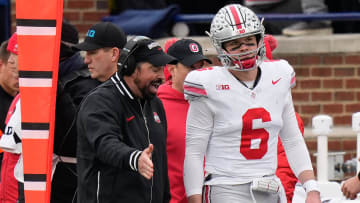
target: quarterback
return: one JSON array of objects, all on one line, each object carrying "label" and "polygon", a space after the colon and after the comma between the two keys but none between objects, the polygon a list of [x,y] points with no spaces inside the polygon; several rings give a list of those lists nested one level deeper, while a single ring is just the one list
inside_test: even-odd
[{"label": "quarterback", "polygon": [[298,126],[292,100],[291,89],[295,84],[295,73],[292,67],[285,60],[271,61],[264,60],[265,55],[264,38],[264,27],[256,15],[249,9],[238,4],[231,4],[220,9],[212,21],[209,36],[218,53],[219,58],[225,67],[208,67],[193,71],[187,75],[184,84],[185,97],[190,102],[186,125],[186,147],[184,167],[184,183],[189,203],[211,202],[216,203],[255,202],[266,202],[271,203],[286,202],[284,190],[275,173],[277,165],[277,143],[279,134],[284,146],[291,168],[303,185],[307,195],[306,203],[320,203],[320,195],[317,183],[315,179],[308,151]]}]

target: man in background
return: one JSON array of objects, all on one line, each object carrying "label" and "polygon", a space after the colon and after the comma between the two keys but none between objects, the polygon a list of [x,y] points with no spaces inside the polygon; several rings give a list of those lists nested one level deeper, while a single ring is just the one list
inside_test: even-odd
[{"label": "man in background", "polygon": [[117,70],[117,64],[120,54],[121,50],[125,45],[127,40],[126,35],[121,29],[114,24],[110,22],[101,22],[94,25],[89,29],[85,38],[84,42],[81,43],[74,46],[75,49],[79,50],[86,51],[84,63],[87,64],[92,78],[97,80],[103,82],[109,79]]},{"label": "man in background", "polygon": [[58,82],[55,121],[54,146],[54,159],[56,164],[52,163],[55,170],[52,180],[51,199],[51,203],[76,202],[77,175],[76,168],[76,157],[77,135],[75,123],[78,108],[82,100],[88,93],[90,91],[96,87],[100,82],[90,77],[90,73],[79,52],[72,49],[72,46],[78,43],[78,32],[76,28],[66,20],[63,20],[61,37]]},{"label": "man in background", "polygon": [[157,94],[164,106],[167,120],[167,135],[166,148],[168,159],[168,169],[171,197],[171,203],[187,203],[187,200],[183,180],[183,172],[185,153],[185,139],[186,135],[185,128],[187,114],[189,103],[185,100],[183,83],[186,76],[189,72],[202,68],[205,64],[211,64],[211,61],[206,57],[203,54],[201,45],[196,41],[189,39],[182,39],[177,41],[167,49],[167,54],[168,54],[178,59],[178,63],[173,65],[171,64],[167,65],[167,69],[171,76],[170,79],[168,76],[166,83],[160,86]]}]

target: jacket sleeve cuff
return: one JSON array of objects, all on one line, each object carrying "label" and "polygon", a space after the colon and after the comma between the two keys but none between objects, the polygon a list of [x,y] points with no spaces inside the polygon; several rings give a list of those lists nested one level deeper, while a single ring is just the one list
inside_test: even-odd
[{"label": "jacket sleeve cuff", "polygon": [[130,168],[134,171],[138,171],[138,160],[142,152],[143,151],[136,150],[134,151],[130,154],[129,164]]}]

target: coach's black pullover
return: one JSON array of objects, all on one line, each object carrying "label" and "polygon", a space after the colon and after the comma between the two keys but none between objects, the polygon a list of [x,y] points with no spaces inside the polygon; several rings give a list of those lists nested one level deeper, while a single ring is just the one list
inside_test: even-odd
[{"label": "coach's black pullover", "polygon": [[[78,162],[77,166],[78,180],[78,203],[97,203],[167,203],[170,199],[169,185],[167,169],[166,144],[166,135],[167,129],[165,114],[161,101],[156,97],[150,100],[139,100],[132,94],[126,83],[115,75],[111,79],[99,86],[86,97],[81,105],[77,119],[78,139],[77,158]],[[152,155],[152,159],[154,166],[154,175],[152,180],[148,180],[141,176],[137,170],[137,161],[140,156],[141,151],[149,146],[150,141],[154,146],[154,150]]]}]

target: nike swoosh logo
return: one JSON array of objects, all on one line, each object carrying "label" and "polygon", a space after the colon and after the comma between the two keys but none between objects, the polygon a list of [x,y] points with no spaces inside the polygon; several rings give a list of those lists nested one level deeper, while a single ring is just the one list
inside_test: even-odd
[{"label": "nike swoosh logo", "polygon": [[279,79],[274,81],[273,79],[272,81],[273,86],[274,85],[278,83],[281,79],[280,77]]},{"label": "nike swoosh logo", "polygon": [[134,114],[133,116],[132,116],[128,118],[126,118],[126,121],[129,122],[135,118]]}]

